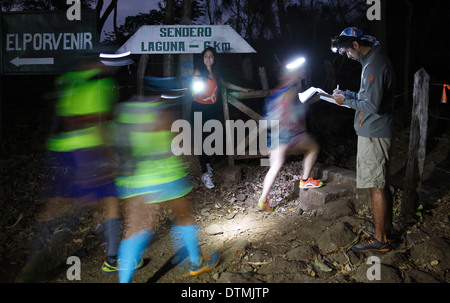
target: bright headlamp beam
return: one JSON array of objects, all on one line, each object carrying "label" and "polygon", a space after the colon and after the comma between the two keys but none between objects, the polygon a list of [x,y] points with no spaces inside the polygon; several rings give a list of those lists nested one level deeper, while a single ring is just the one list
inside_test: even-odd
[{"label": "bright headlamp beam", "polygon": [[292,70],[297,68],[304,64],[306,61],[306,59],[302,57],[303,58],[300,58],[296,60],[291,63],[290,63],[285,67],[289,70]]},{"label": "bright headlamp beam", "polygon": [[117,54],[110,54],[100,53],[99,57],[101,58],[108,59],[113,59],[122,58],[127,56],[131,54],[131,53],[129,50],[128,52]]}]

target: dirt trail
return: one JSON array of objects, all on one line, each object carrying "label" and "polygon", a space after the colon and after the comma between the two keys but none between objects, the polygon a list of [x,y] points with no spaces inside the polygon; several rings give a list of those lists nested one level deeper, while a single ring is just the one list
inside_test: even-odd
[{"label": "dirt trail", "polygon": [[[205,252],[217,251],[222,259],[216,269],[196,277],[182,277],[187,271],[187,259],[177,266],[171,263],[174,253],[170,237],[171,212],[165,212],[155,237],[145,255],[146,265],[135,274],[133,281],[137,283],[326,283],[370,282],[365,276],[367,258],[373,255],[381,258],[385,274],[384,283],[412,282],[449,282],[449,269],[445,260],[439,260],[439,266],[429,259],[428,264],[422,264],[411,257],[416,247],[430,238],[446,238],[450,230],[450,224],[437,214],[448,212],[448,196],[442,200],[431,216],[425,216],[422,222],[402,231],[393,251],[386,254],[355,254],[348,248],[366,235],[360,231],[372,222],[369,209],[360,208],[353,197],[341,197],[321,207],[307,211],[300,209],[301,201],[292,193],[292,186],[297,178],[296,172],[302,164],[294,161],[287,165],[276,184],[272,198],[279,201],[276,210],[270,213],[258,211],[255,206],[263,179],[264,169],[243,165],[244,178],[239,184],[232,186],[218,183],[216,189],[209,191],[198,185],[188,197],[196,209],[196,217],[200,227],[201,248]],[[71,242],[78,244],[82,268],[82,279],[78,281],[68,281],[65,269],[49,281],[60,283],[76,282],[87,283],[114,283],[118,281],[117,275],[105,276],[100,271],[104,250],[91,230],[80,228],[79,233]],[[434,217],[444,220],[438,225],[430,223]]]},{"label": "dirt trail", "polygon": [[[196,277],[181,277],[187,271],[187,260],[177,266],[172,265],[171,260],[174,254],[170,237],[171,212],[164,212],[155,237],[145,255],[146,265],[136,273],[133,281],[139,283],[222,283],[226,282],[239,283],[303,283],[332,282],[343,283],[366,282],[367,258],[374,255],[381,259],[385,283],[418,282],[450,282],[449,248],[450,220],[450,192],[444,187],[448,169],[448,146],[443,142],[436,147],[427,161],[425,175],[423,200],[425,208],[421,213],[421,219],[411,225],[401,226],[396,218],[395,222],[399,232],[399,238],[392,251],[386,254],[356,254],[349,250],[352,243],[366,236],[360,230],[371,223],[371,210],[357,203],[354,196],[337,196],[323,206],[307,210],[302,208],[306,204],[294,192],[294,185],[300,176],[301,162],[294,159],[287,163],[276,180],[270,196],[271,201],[279,207],[271,213],[257,211],[255,207],[267,169],[250,162],[240,163],[243,177],[239,183],[225,184],[221,175],[222,167],[216,167],[216,189],[206,191],[198,178],[192,177],[197,185],[188,197],[194,207],[200,230],[201,249],[205,252],[217,251],[222,259],[216,269]],[[118,283],[117,275],[106,276],[101,273],[101,266],[105,251],[101,238],[95,233],[100,212],[97,208],[72,214],[75,224],[70,230],[64,227],[70,217],[66,217],[47,232],[56,236],[61,240],[51,243],[49,257],[40,262],[41,266],[31,281],[43,281],[61,283]],[[1,234],[4,244],[0,260],[1,268],[0,277],[2,282],[12,282],[23,265],[30,250],[30,241],[37,212],[46,202],[38,199],[33,208],[28,208]],[[66,262],[69,256],[78,256],[81,262],[81,280],[68,280],[66,273],[70,266]],[[401,201],[401,191],[396,191],[395,216]],[[343,184],[326,183],[324,189],[333,187],[338,188]],[[61,211],[61,207],[55,207],[56,212]],[[191,176],[200,175],[194,171]]]}]

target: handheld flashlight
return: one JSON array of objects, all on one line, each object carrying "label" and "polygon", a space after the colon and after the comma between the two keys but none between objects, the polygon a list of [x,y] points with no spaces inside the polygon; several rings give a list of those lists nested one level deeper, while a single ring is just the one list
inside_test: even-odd
[{"label": "handheld flashlight", "polygon": [[305,63],[306,61],[306,59],[302,57],[298,59],[296,59],[296,60],[292,62],[287,65],[286,64],[286,69],[291,70],[293,70],[299,67]]},{"label": "handheld flashlight", "polygon": [[205,85],[203,81],[197,80],[195,81],[194,81],[192,85],[192,90],[193,88],[194,93],[199,93],[203,91],[205,87]]}]

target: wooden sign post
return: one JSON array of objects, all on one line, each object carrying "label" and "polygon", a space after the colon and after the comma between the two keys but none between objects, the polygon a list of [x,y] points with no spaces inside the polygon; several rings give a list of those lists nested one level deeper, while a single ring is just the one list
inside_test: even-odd
[{"label": "wooden sign post", "polygon": [[422,187],[422,174],[424,169],[424,165],[426,157],[426,150],[428,118],[429,88],[430,76],[423,68],[415,74],[415,79],[413,101],[412,117],[410,133],[410,141],[404,183],[404,195],[401,207],[401,212],[404,217],[412,217],[416,211],[421,199]]}]

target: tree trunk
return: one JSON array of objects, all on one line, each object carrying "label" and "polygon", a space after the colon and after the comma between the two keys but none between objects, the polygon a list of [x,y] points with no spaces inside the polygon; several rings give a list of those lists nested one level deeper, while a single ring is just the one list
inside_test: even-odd
[{"label": "tree trunk", "polygon": [[144,83],[145,72],[149,59],[149,55],[147,54],[142,54],[141,56],[140,54],[140,59],[137,72],[137,91],[138,95],[143,96],[145,92]]},{"label": "tree trunk", "polygon": [[113,27],[116,39],[117,42],[119,39],[119,35],[117,23],[117,1],[116,1],[114,9],[113,22]]},{"label": "tree trunk", "polygon": [[237,0],[236,3],[237,7],[236,22],[236,31],[240,36],[241,34],[241,30],[242,26],[240,8],[240,0]]},{"label": "tree trunk", "polygon": [[409,101],[409,80],[410,68],[409,70],[410,62],[410,58],[411,50],[410,52],[412,36],[413,16],[414,7],[410,0],[405,0],[408,8],[408,14],[407,23],[405,27],[406,29],[406,40],[405,44],[404,63],[404,87],[403,89],[406,93],[403,101],[403,105],[407,105]]},{"label": "tree trunk", "polygon": [[[166,4],[165,13],[165,23],[166,25],[170,25],[174,24],[175,16],[175,1],[173,0],[165,0]],[[169,54],[163,56],[163,76],[166,77],[171,77],[173,76],[174,56],[174,55]]]},{"label": "tree trunk", "polygon": [[285,6],[284,0],[277,0],[278,16],[280,27],[280,28],[282,39],[288,39],[289,34],[288,31],[286,15]]},{"label": "tree trunk", "polygon": [[191,18],[192,12],[191,14],[192,9],[192,5],[191,0],[183,0],[183,7],[182,5],[183,16],[181,20],[181,24],[186,25],[190,25],[191,23]]},{"label": "tree trunk", "polygon": [[[190,85],[194,69],[193,54],[180,54],[179,57],[180,67],[179,71],[181,80],[181,87],[190,87]],[[191,15],[192,7],[191,0],[183,0],[183,16],[181,20],[181,25],[191,25]],[[190,94],[186,94],[182,100],[182,113],[183,119],[190,121],[190,116],[192,101]]]},{"label": "tree trunk", "polygon": [[105,23],[109,16],[117,5],[118,0],[112,0],[111,2],[106,9],[104,13],[100,16],[102,8],[103,8],[104,1],[103,0],[99,0],[96,7],[97,17],[97,33],[101,33]]}]

